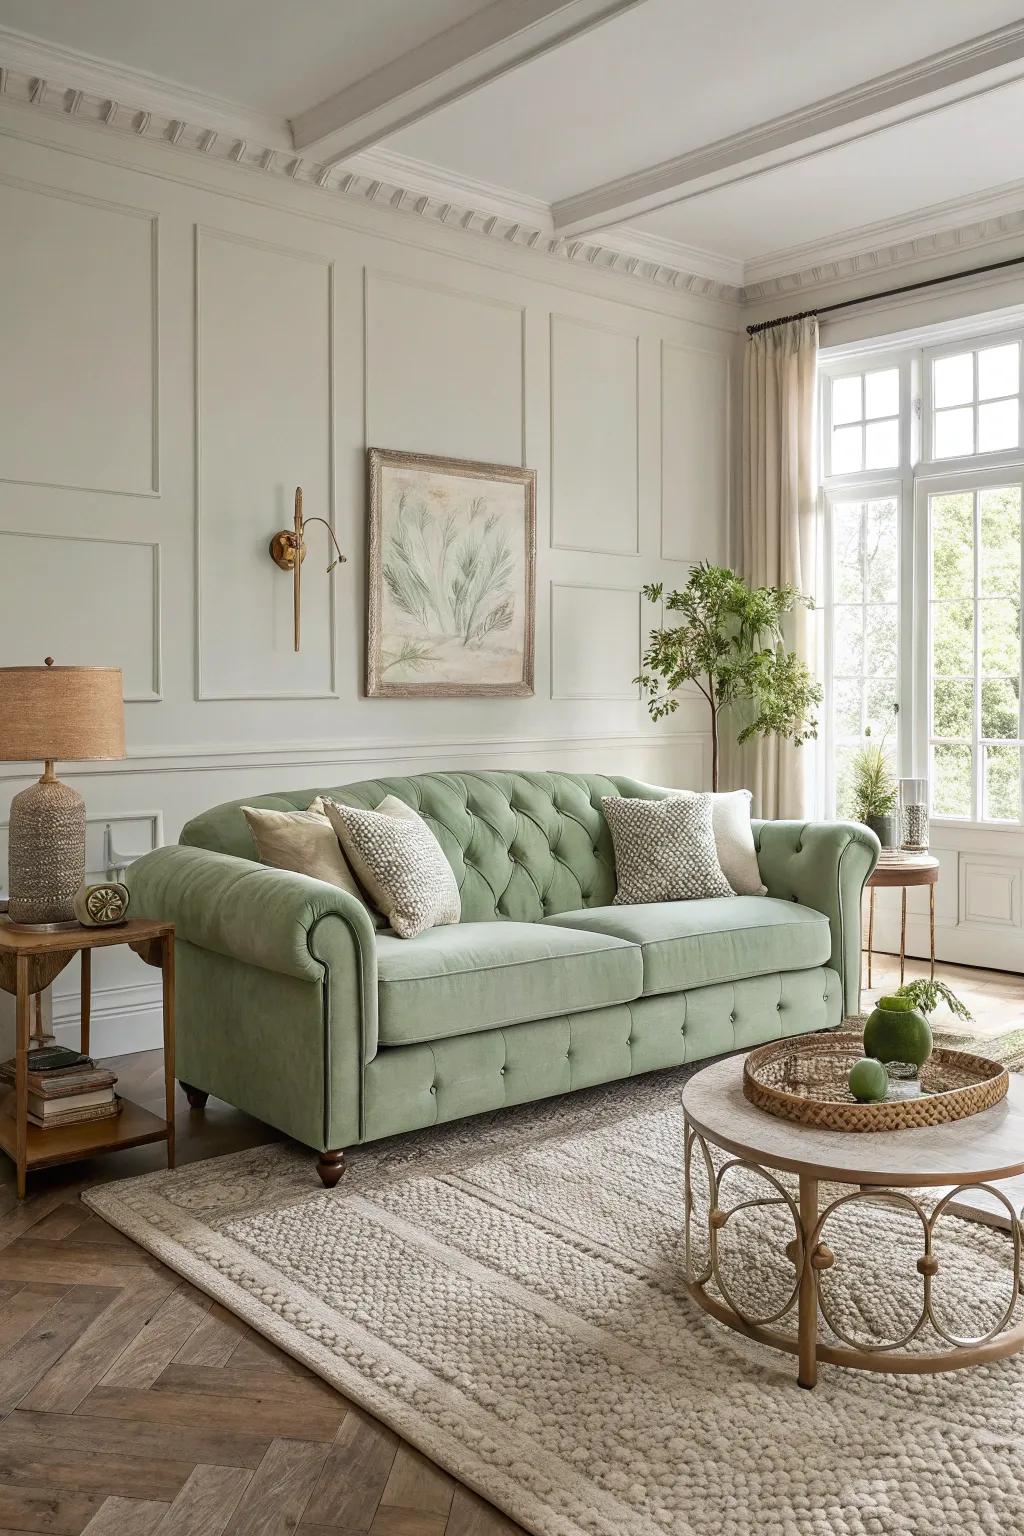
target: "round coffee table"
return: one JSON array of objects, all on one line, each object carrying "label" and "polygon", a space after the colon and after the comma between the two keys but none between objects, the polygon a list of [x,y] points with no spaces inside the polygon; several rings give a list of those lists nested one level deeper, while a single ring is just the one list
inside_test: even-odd
[{"label": "round coffee table", "polygon": [[[699,1071],[684,1086],[685,1152],[684,1198],[686,1282],[691,1295],[713,1317],[753,1339],[798,1355],[798,1384],[809,1389],[816,1384],[818,1361],[881,1372],[926,1373],[953,1370],[1008,1356],[1024,1348],[1024,1322],[1010,1326],[1021,1288],[1022,1223],[1007,1196],[991,1184],[1024,1172],[1024,1081],[1011,1073],[1008,1095],[994,1107],[959,1121],[927,1129],[872,1133],[848,1133],[814,1129],[780,1119],[749,1104],[742,1091],[743,1057],[730,1057]],[[892,1203],[920,1217],[923,1250],[916,1263],[922,1286],[921,1313],[914,1326],[892,1343],[864,1345],[844,1335],[822,1300],[821,1274],[836,1262],[822,1235],[831,1216],[844,1205],[857,1200]],[[959,1338],[937,1317],[932,1304],[932,1280],[939,1268],[932,1241],[936,1225],[958,1193],[983,1187],[1007,1214],[1012,1241],[1012,1290],[1006,1310],[994,1327],[975,1338]],[[784,1305],[757,1317],[732,1298],[719,1266],[718,1239],[731,1216],[754,1206],[780,1206],[792,1216],[794,1235],[784,1250],[795,1271],[793,1289]],[[766,1199],[743,1199],[730,1208],[720,1203],[722,1179],[729,1167],[749,1170],[771,1186]],[[928,1325],[946,1347],[933,1350],[906,1350]],[[819,1209],[819,1180],[853,1187]],[[932,1210],[924,1207],[909,1191],[926,1187],[946,1190]],[[707,1184],[704,1210],[694,1192],[695,1169],[703,1166]],[[800,1193],[795,1197],[772,1170],[797,1174]],[[795,1309],[798,1317],[796,1337],[774,1327]],[[707,1257],[697,1260],[694,1240],[696,1223],[700,1223]],[[820,1338],[819,1317],[841,1342],[836,1345]],[[716,1169],[711,1146],[729,1155]],[[708,1294],[710,1281],[724,1299]]]}]

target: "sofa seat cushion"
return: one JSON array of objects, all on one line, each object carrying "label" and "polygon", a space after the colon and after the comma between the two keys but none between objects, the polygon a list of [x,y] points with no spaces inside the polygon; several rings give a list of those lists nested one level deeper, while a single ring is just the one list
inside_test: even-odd
[{"label": "sofa seat cushion", "polygon": [[642,994],[643,966],[640,949],[632,941],[612,934],[533,923],[486,921],[463,923],[431,929],[408,941],[383,933],[377,939],[379,1042],[382,1046],[400,1046],[478,1032],[497,1027],[628,1002]]},{"label": "sofa seat cushion", "polygon": [[556,915],[541,921],[582,932],[599,933],[640,945],[643,957],[643,995],[648,996],[828,964],[832,946],[830,925],[825,914],[797,903],[757,895],[727,898],[598,907]]}]

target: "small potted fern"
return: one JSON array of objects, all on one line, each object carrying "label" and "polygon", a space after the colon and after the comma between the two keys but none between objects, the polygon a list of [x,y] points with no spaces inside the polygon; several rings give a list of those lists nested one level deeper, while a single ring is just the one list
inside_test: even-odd
[{"label": "small potted fern", "polygon": [[887,761],[882,743],[870,743],[857,751],[852,761],[852,798],[856,817],[877,835],[883,848],[892,849],[898,845],[898,785]]}]

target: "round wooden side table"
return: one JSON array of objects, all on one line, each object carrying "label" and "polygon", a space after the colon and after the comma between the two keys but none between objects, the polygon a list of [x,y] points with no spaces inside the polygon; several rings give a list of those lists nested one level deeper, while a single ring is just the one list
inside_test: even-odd
[{"label": "round wooden side table", "polygon": [[872,987],[872,959],[876,889],[901,887],[900,964],[900,984],[904,984],[907,907],[907,892],[910,887],[929,886],[930,975],[934,980],[935,958],[935,888],[939,875],[939,860],[931,855],[917,855],[896,859],[882,859],[866,882],[869,893],[869,911],[867,953],[867,988]]}]

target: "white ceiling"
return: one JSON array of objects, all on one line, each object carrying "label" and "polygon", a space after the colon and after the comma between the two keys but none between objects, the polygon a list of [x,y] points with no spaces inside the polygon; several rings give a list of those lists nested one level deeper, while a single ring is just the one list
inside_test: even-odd
[{"label": "white ceiling", "polygon": [[256,110],[289,117],[375,70],[485,6],[490,0],[299,0],[291,5],[275,0],[75,0],[0,0],[0,24],[106,61],[113,61]]},{"label": "white ceiling", "polygon": [[752,260],[774,251],[833,238],[855,225],[901,219],[917,210],[1017,181],[1020,205],[1024,207],[1024,81],[960,103],[701,196],[671,205],[634,221],[634,227],[670,239]]},{"label": "white ceiling", "polygon": [[[201,126],[203,107],[220,112],[215,124],[265,122],[270,145],[292,144],[316,162],[386,160],[392,173],[472,192],[478,206],[523,204],[524,216],[622,247],[656,240],[684,266],[694,251],[731,278],[779,275],[811,261],[816,251],[849,254],[915,232],[968,223],[982,209],[1024,208],[1024,29],[1020,0],[863,0],[854,6],[823,6],[816,0],[545,0],[303,0],[289,7],[270,0],[0,0],[0,63],[26,59],[67,85],[125,77],[124,103],[145,108],[147,90],[182,98],[182,113]],[[1015,22],[1018,30],[965,46]]]},{"label": "white ceiling", "polygon": [[645,4],[555,52],[541,58],[393,137],[390,148],[550,202],[743,130],[1013,20],[1021,11],[1021,0],[859,0],[853,5],[822,5],[820,0],[646,0]]}]

